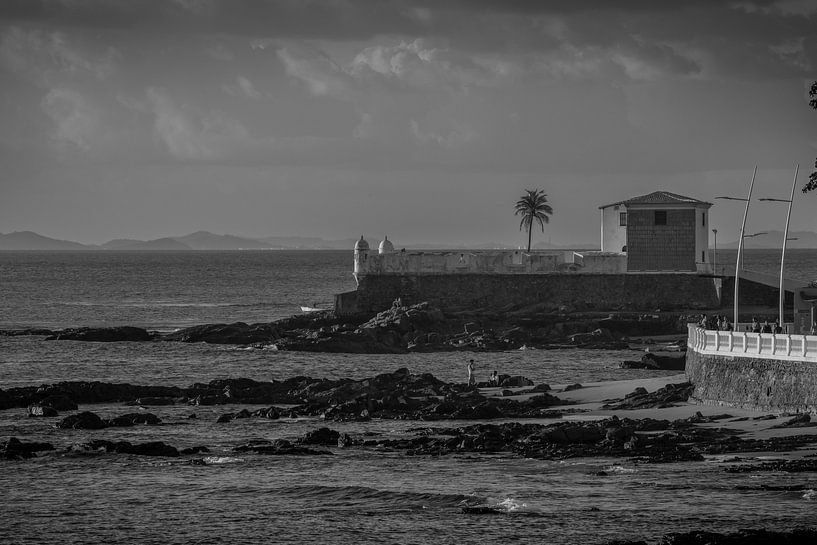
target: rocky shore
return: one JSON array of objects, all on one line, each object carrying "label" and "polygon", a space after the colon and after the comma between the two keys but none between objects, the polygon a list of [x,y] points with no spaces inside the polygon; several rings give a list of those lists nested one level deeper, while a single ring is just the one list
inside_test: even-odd
[{"label": "rocky shore", "polygon": [[[614,457],[641,463],[698,462],[707,457],[762,452],[797,452],[817,446],[817,435],[803,432],[814,425],[807,414],[780,421],[777,415],[750,416],[708,412],[689,403],[690,384],[669,382],[651,391],[640,385],[618,397],[608,398],[610,383],[586,387],[569,385],[553,389],[547,384],[534,385],[523,377],[503,377],[504,387],[482,384],[475,387],[442,381],[430,374],[413,374],[406,368],[360,380],[328,380],[297,376],[283,381],[261,382],[245,379],[223,379],[184,388],[166,385],[148,386],[94,382],[65,382],[49,385],[0,390],[0,409],[11,410],[25,408],[29,417],[52,418],[56,429],[101,430],[107,428],[138,426],[165,426],[160,416],[144,409],[169,405],[229,405],[235,409],[220,414],[214,424],[226,426],[239,419],[315,418],[322,423],[303,436],[269,440],[254,438],[233,446],[235,452],[287,455],[332,455],[331,449],[354,448],[398,451],[415,456],[505,452],[526,458],[556,460],[583,457]],[[207,446],[197,446],[191,451],[154,441],[142,444],[96,439],[86,443],[63,446],[61,452],[95,452],[174,457],[206,451]],[[374,420],[400,419],[420,422],[453,420],[477,422],[446,427],[418,426],[397,438],[364,432],[348,432],[341,426],[347,422],[368,422]],[[27,443],[12,437],[0,444],[0,458],[23,459],[59,449],[50,443]],[[741,466],[753,471],[817,471],[817,467],[807,459],[798,461],[729,466],[728,471],[742,471]],[[105,418],[82,406],[103,403],[123,403],[131,411]],[[765,436],[747,433],[751,425],[779,432]],[[632,382],[616,385],[619,393]],[[251,409],[241,405],[270,405]]]},{"label": "rocky shore", "polygon": [[[0,335],[10,336],[31,335],[43,336],[48,340],[67,340],[93,342],[149,342],[154,341],[271,346],[281,350],[320,352],[371,353],[395,353],[470,350],[490,351],[515,349],[525,346],[533,348],[557,348],[566,347],[619,349],[628,347],[631,337],[662,335],[677,335],[680,339],[686,335],[686,323],[697,319],[696,315],[674,314],[584,314],[557,312],[536,314],[524,313],[446,313],[426,303],[405,307],[396,302],[391,308],[375,315],[339,316],[330,311],[299,315],[269,323],[247,324],[243,323],[199,325],[164,334],[130,326],[94,328],[72,328],[54,331],[40,328],[0,331]],[[661,364],[656,361],[642,363],[648,366]]]}]

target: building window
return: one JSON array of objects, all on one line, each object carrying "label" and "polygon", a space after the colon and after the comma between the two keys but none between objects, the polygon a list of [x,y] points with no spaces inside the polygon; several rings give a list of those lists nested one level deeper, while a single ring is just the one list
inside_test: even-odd
[{"label": "building window", "polygon": [[704,263],[706,262],[705,251],[703,251],[701,252],[702,258],[701,262]]},{"label": "building window", "polygon": [[625,212],[623,212],[619,214],[620,224],[620,226],[626,226],[627,224],[627,213]]},{"label": "building window", "polygon": [[705,227],[706,225],[706,212],[703,212],[702,215],[702,227]]},{"label": "building window", "polygon": [[663,210],[656,210],[654,213],[654,225],[667,225],[667,211]]}]

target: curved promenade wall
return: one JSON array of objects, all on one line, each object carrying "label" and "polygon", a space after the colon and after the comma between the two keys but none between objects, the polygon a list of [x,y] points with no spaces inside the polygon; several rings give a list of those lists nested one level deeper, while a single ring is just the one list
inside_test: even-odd
[{"label": "curved promenade wall", "polygon": [[573,311],[636,311],[645,312],[718,308],[719,301],[713,278],[689,274],[662,273],[646,274],[546,274],[534,275],[496,274],[450,274],[432,275],[414,274],[392,275],[361,275],[354,302],[357,312],[378,312],[390,307],[395,299],[400,298],[405,305],[428,301],[445,310],[476,310],[501,311],[541,304],[554,308],[566,307]]},{"label": "curved promenade wall", "polygon": [[714,332],[710,331],[703,333],[707,338],[701,339],[703,330],[691,325],[686,358],[686,376],[694,386],[693,397],[701,403],[768,411],[778,411],[817,412],[817,336]]}]

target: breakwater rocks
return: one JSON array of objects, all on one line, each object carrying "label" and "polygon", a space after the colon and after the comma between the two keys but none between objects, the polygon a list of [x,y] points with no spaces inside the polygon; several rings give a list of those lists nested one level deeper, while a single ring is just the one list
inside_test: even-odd
[{"label": "breakwater rocks", "polygon": [[[177,404],[203,405],[244,404],[280,404],[293,405],[285,410],[273,407],[253,412],[228,413],[222,416],[221,422],[253,416],[276,418],[282,414],[289,416],[319,416],[328,420],[346,421],[379,418],[423,420],[550,417],[557,416],[548,408],[567,403],[548,393],[549,386],[543,385],[529,389],[530,397],[516,400],[505,397],[485,397],[477,389],[461,384],[444,382],[429,374],[411,374],[408,369],[402,368],[396,371],[361,380],[342,379],[332,380],[298,376],[283,381],[261,382],[243,378],[214,380],[206,384],[197,383],[187,388],[171,386],[145,386],[96,382],[64,382],[36,387],[25,387],[0,390],[0,409],[19,407],[41,407],[51,408],[48,400],[59,400],[63,407],[81,404],[119,402],[142,406]],[[133,416],[134,423],[140,417],[129,414],[107,422],[92,413],[81,413],[64,419],[62,427],[81,427],[92,429],[124,424]],[[508,381],[517,384],[532,384],[523,377],[509,377]]]},{"label": "breakwater rocks", "polygon": [[139,342],[156,341],[273,346],[280,350],[344,353],[394,353],[465,350],[506,350],[523,347],[570,347],[620,349],[628,347],[627,338],[633,336],[686,334],[686,322],[696,318],[677,314],[660,315],[618,314],[570,314],[566,312],[532,313],[463,311],[458,313],[445,313],[428,303],[405,306],[396,301],[392,307],[375,315],[339,316],[330,311],[295,316],[270,323],[255,323],[209,324],[189,327],[164,335],[135,327],[75,328],[56,331],[37,329],[0,331],[3,336],[38,335],[47,339],[102,342]]}]

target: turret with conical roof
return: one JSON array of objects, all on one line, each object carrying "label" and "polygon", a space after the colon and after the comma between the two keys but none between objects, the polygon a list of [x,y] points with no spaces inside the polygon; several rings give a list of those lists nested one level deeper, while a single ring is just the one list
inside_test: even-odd
[{"label": "turret with conical roof", "polygon": [[379,254],[388,254],[394,252],[394,247],[391,241],[389,241],[387,236],[385,236],[383,241],[380,242],[378,250]]},{"label": "turret with conical roof", "polygon": [[368,259],[369,245],[362,235],[356,243],[354,249],[354,276],[357,281],[358,275],[365,266]]}]

